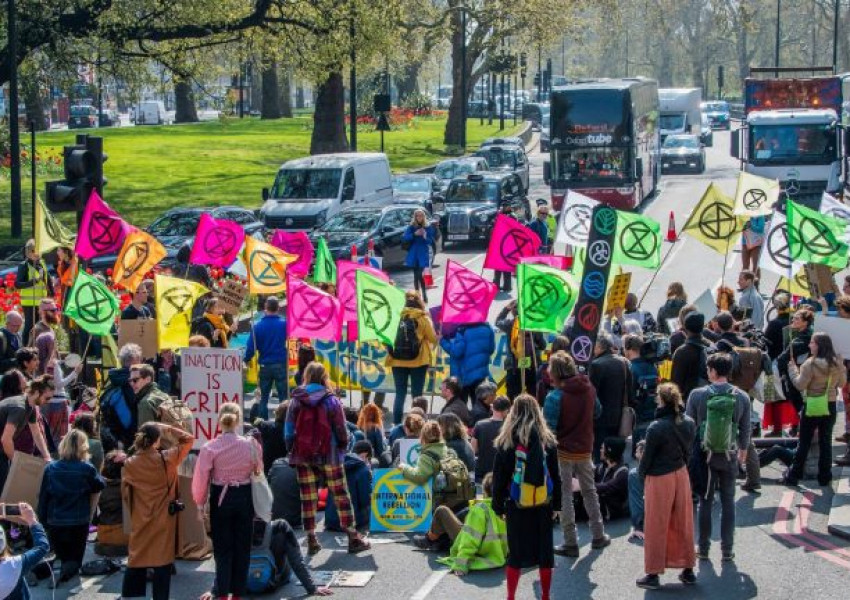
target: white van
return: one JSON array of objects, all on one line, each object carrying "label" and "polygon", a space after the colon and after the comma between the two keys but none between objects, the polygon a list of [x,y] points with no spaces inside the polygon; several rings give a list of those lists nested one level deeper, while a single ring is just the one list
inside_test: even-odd
[{"label": "white van", "polygon": [[286,162],[279,169],[273,187],[263,189],[264,204],[260,210],[261,219],[268,229],[309,230],[320,225],[344,208],[365,204],[377,206],[390,205],[393,199],[390,167],[386,155],[381,153],[343,153],[339,154],[315,155]]},{"label": "white van", "polygon": [[136,108],[134,116],[134,121],[136,125],[157,125],[168,124],[170,121],[170,116],[162,101],[141,101]]}]

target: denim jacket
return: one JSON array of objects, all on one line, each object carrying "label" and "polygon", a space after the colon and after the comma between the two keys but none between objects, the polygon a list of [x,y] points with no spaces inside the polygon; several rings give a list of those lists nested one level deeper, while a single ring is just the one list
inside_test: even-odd
[{"label": "denim jacket", "polygon": [[90,520],[91,508],[91,495],[105,489],[105,480],[89,462],[81,461],[58,460],[51,463],[46,466],[40,492],[38,508],[40,520],[49,526],[68,526],[88,524]]}]

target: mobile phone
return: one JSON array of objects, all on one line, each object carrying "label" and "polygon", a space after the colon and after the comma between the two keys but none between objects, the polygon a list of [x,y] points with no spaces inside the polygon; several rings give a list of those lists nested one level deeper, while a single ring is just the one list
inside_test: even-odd
[{"label": "mobile phone", "polygon": [[2,517],[11,516],[19,516],[21,515],[19,506],[14,504],[2,504]]}]

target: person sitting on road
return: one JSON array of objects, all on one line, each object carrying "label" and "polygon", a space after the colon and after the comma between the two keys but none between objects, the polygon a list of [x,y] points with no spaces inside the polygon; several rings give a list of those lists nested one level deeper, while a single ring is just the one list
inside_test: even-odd
[{"label": "person sitting on road", "polygon": [[384,467],[389,466],[389,460],[383,430],[382,412],[378,406],[372,403],[368,403],[361,407],[357,423],[357,427],[364,433],[367,441],[371,444],[372,450],[371,456],[375,456],[379,462],[379,466]]},{"label": "person sitting on road", "polygon": [[448,448],[455,451],[458,456],[464,463],[470,473],[474,473],[475,465],[475,454],[468,440],[468,435],[467,430],[462,421],[454,413],[445,413],[438,416],[437,420],[443,433],[443,437]]},{"label": "person sitting on road", "polygon": [[[407,414],[415,413],[420,415],[424,419],[428,411],[428,399],[423,396],[418,396],[412,399],[412,408]],[[390,430],[387,436],[388,444],[392,447],[397,440],[407,437],[407,433],[404,429],[403,422],[393,426]],[[418,438],[418,434],[414,437]]]},{"label": "person sitting on road", "polygon": [[474,394],[472,410],[470,411],[471,417],[471,421],[470,428],[474,427],[480,421],[490,418],[492,413],[492,405],[496,397],[497,385],[489,380],[485,380],[476,387]]},{"label": "person sitting on road", "polygon": [[414,409],[406,415],[402,424],[405,437],[394,440],[391,451],[391,456],[392,464],[398,464],[400,459],[401,447],[401,441],[411,439],[418,440],[425,422],[424,414],[420,414],[419,409]]},{"label": "person sitting on road", "polygon": [[423,425],[420,436],[421,450],[416,465],[401,463],[399,467],[405,479],[417,484],[422,485],[434,477],[440,470],[440,461],[446,456],[447,446],[444,440],[442,431],[437,421],[428,421]]},{"label": "person sitting on road", "polygon": [[472,422],[471,415],[465,401],[462,396],[462,389],[456,377],[448,377],[442,384],[440,393],[446,403],[440,414],[455,414],[466,427],[470,426]]}]

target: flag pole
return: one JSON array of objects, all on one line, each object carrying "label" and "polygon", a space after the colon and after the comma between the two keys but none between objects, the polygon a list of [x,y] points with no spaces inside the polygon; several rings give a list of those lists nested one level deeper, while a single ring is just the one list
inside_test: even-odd
[{"label": "flag pole", "polygon": [[346,326],[346,353],[347,357],[346,366],[346,373],[348,381],[348,393],[349,407],[352,407],[353,388],[352,381],[352,375],[351,368],[352,364],[351,357],[350,323],[350,322],[348,322]]},{"label": "flag pole", "polygon": [[[675,242],[670,244],[670,247],[647,285],[637,305],[640,306],[662,268],[671,254],[675,246]],[[725,257],[724,259],[724,266],[725,264]],[[728,254],[728,248],[727,251]]]},{"label": "flag pole", "polygon": [[[520,347],[520,358],[519,362],[521,379],[521,393],[525,392],[526,379],[526,375],[524,366],[525,352],[525,333],[523,329],[519,329]],[[517,320],[519,317],[517,314]]]},{"label": "flag pole", "polygon": [[441,351],[441,347],[439,343],[439,337],[437,346],[432,363],[429,367],[431,378],[431,384],[429,408],[428,414],[433,414],[433,405],[436,387],[436,364]]},{"label": "flag pole", "polygon": [[357,381],[359,382],[361,391],[361,407],[365,404],[364,397],[364,389],[362,381],[362,349],[359,340],[356,345],[357,357],[357,368],[356,372],[357,376]]},{"label": "flag pole", "polygon": [[731,242],[731,236],[727,238],[726,249],[724,255],[722,272],[721,277],[721,283],[720,281],[721,288],[725,283],[725,275],[727,268],[728,258]]}]

